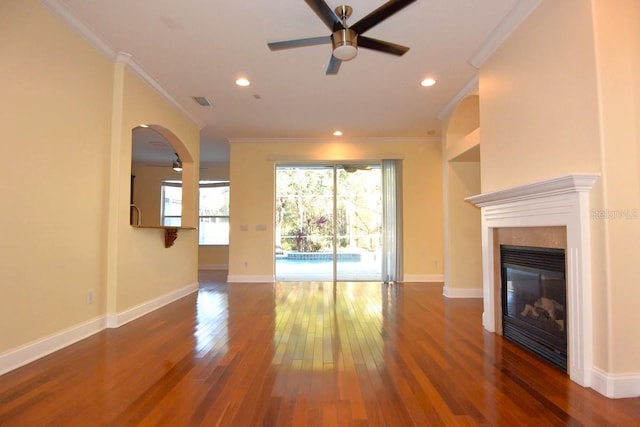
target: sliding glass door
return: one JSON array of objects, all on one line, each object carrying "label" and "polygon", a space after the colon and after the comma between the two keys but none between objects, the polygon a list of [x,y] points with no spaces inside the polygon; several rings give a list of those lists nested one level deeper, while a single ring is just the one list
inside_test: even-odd
[{"label": "sliding glass door", "polygon": [[276,182],[275,267],[277,280],[333,280],[333,223],[334,185],[333,168],[326,166],[278,166],[276,170]]},{"label": "sliding glass door", "polygon": [[303,280],[382,281],[382,237],[383,225],[382,179],[380,163],[372,164],[282,165],[276,168],[276,208],[275,263],[276,279],[291,281]]},{"label": "sliding glass door", "polygon": [[380,165],[344,165],[336,168],[336,223],[337,227],[336,244],[337,248],[336,263],[336,279],[345,281],[364,280],[382,281],[382,207],[381,174]]}]

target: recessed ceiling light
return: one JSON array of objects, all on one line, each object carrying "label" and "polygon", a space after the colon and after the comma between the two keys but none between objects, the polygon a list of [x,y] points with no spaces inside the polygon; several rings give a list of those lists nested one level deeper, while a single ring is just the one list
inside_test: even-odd
[{"label": "recessed ceiling light", "polygon": [[235,81],[236,85],[240,86],[245,87],[250,85],[250,81],[248,79],[244,78],[239,78]]},{"label": "recessed ceiling light", "polygon": [[432,78],[426,78],[421,82],[421,86],[425,87],[429,87],[435,85],[436,81]]},{"label": "recessed ceiling light", "polygon": [[336,136],[342,136],[343,134],[343,132],[339,130],[337,130],[333,132],[333,135]]}]

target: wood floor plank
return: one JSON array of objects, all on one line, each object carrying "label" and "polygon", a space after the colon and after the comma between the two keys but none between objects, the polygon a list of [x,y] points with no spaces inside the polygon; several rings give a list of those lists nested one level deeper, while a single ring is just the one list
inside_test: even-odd
[{"label": "wood floor plank", "polygon": [[482,301],[443,299],[441,284],[321,283],[227,284],[218,272],[201,272],[201,290],[113,331],[109,329],[0,377],[0,426],[435,426],[640,426],[640,398],[612,400],[572,383],[566,375],[498,336],[482,330]]}]

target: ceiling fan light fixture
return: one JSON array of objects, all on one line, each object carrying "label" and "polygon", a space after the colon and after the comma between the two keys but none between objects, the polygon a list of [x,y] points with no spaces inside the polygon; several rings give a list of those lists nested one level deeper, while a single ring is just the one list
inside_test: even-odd
[{"label": "ceiling fan light fixture", "polygon": [[350,29],[343,29],[336,31],[332,34],[333,56],[343,61],[348,61],[355,58],[357,55],[357,33]]},{"label": "ceiling fan light fixture", "polygon": [[182,162],[180,158],[176,152],[176,159],[172,164],[172,169],[177,172],[181,172],[183,170],[182,166]]}]

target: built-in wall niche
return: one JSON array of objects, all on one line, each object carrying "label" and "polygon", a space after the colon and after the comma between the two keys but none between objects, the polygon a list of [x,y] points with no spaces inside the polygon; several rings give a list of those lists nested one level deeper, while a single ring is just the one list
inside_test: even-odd
[{"label": "built-in wall niche", "polygon": [[[138,126],[132,130],[132,154],[131,177],[130,214],[130,225],[145,227],[159,227],[167,225],[178,227],[182,225],[181,220],[182,211],[181,200],[172,196],[171,188],[175,187],[175,183],[181,181],[181,173],[176,166],[182,166],[182,160],[177,154],[176,148],[170,143],[168,139],[152,127]],[[162,223],[163,213],[171,218],[171,224]],[[164,186],[169,191],[162,191],[165,183],[173,183],[173,186]]]}]

